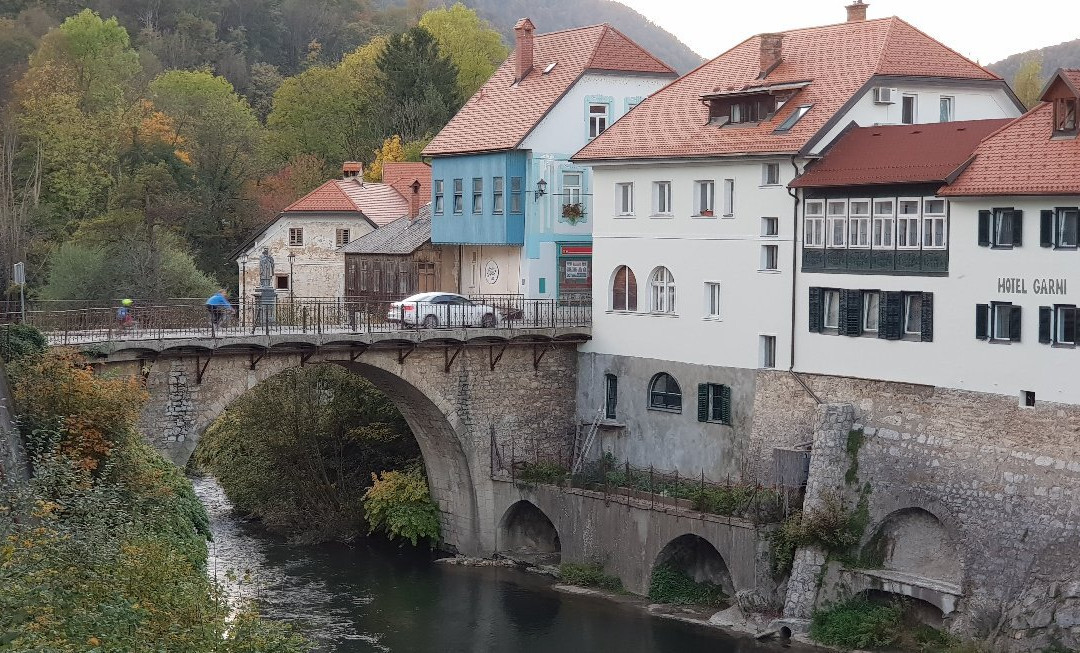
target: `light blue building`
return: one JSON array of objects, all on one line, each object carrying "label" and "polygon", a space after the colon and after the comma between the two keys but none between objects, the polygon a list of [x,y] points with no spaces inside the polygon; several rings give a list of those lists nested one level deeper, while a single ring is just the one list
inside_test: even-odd
[{"label": "light blue building", "polygon": [[460,292],[467,294],[519,294],[529,298],[570,298],[590,295],[592,277],[592,189],[590,168],[568,162],[569,157],[645,98],[678,76],[673,70],[613,28],[600,25],[535,35],[532,22],[526,17],[515,26],[516,50],[423,151],[432,159],[432,244],[460,246]]}]

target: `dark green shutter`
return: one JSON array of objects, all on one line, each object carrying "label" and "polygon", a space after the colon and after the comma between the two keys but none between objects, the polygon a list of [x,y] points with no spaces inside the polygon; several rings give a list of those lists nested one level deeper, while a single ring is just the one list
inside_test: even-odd
[{"label": "dark green shutter", "polygon": [[925,292],[921,296],[921,326],[920,324],[921,334],[920,339],[924,342],[933,342],[933,293]]},{"label": "dark green shutter", "polygon": [[697,417],[699,422],[704,422],[709,421],[709,384],[698,384],[698,406]]},{"label": "dark green shutter", "polygon": [[1074,343],[1080,342],[1080,308],[1073,308],[1072,315],[1074,327],[1073,333]]},{"label": "dark green shutter", "polygon": [[885,339],[897,340],[902,338],[903,334],[903,302],[902,293],[898,292],[883,292],[881,300],[884,306],[884,319],[882,323],[879,323],[879,333],[884,329]]},{"label": "dark green shutter", "polygon": [[841,312],[839,324],[841,335],[858,336],[862,333],[862,290],[843,290],[841,296],[841,301],[840,306]]},{"label": "dark green shutter", "polygon": [[809,312],[809,331],[820,333],[822,330],[823,314],[822,316],[823,308],[822,304],[823,300],[822,288],[818,287],[809,287],[809,300],[808,304]]},{"label": "dark green shutter", "polygon": [[1052,247],[1054,244],[1054,223],[1054,210],[1042,210],[1040,214],[1040,247]]},{"label": "dark green shutter", "polygon": [[837,296],[839,304],[838,309],[837,331],[838,335],[847,335],[847,301],[848,291],[845,289],[839,289],[837,292]]},{"label": "dark green shutter", "polygon": [[1021,341],[1021,307],[1017,305],[1012,305],[1009,317],[1009,337],[1011,341],[1016,342]]},{"label": "dark green shutter", "polygon": [[726,385],[722,385],[720,388],[720,421],[725,424],[731,425],[731,392],[730,387]]},{"label": "dark green shutter", "polygon": [[976,339],[985,339],[989,338],[988,327],[988,322],[990,307],[988,304],[977,304],[976,309],[975,323]]},{"label": "dark green shutter", "polygon": [[1046,306],[1041,306],[1039,309],[1039,343],[1047,344],[1051,342],[1052,325],[1051,324],[1052,320],[1053,308]]},{"label": "dark green shutter", "polygon": [[992,217],[991,211],[987,210],[980,210],[978,213],[978,246],[990,246],[991,242],[990,238]]},{"label": "dark green shutter", "polygon": [[1012,244],[1015,246],[1022,246],[1023,234],[1023,212],[1020,210],[1013,210],[1011,213],[1013,232],[1013,240]]}]

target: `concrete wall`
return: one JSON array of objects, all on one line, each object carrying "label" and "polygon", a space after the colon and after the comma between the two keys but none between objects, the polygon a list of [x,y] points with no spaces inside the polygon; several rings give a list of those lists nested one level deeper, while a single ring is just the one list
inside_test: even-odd
[{"label": "concrete wall", "polygon": [[[487,347],[464,348],[446,373],[446,355],[442,348],[417,348],[401,363],[396,349],[372,349],[350,362],[347,352],[314,354],[308,363],[325,362],[340,364],[375,383],[400,409],[421,447],[433,496],[441,507],[445,542],[466,554],[487,555],[495,551],[495,530],[501,513],[495,514],[490,480],[492,436],[508,450],[510,438],[528,441],[553,455],[563,450],[573,432],[573,399],[575,384],[575,355],[572,346],[557,346],[547,352],[534,371],[532,347],[509,347],[492,371]],[[104,365],[120,374],[142,374],[150,397],[138,424],[157,449],[180,466],[186,462],[204,430],[248,389],[288,368],[301,365],[299,352],[269,352],[252,367],[248,352],[217,351],[198,384],[196,366],[207,361],[185,353],[161,354],[155,362],[118,359]]]},{"label": "concrete wall", "polygon": [[[614,374],[618,379],[618,402],[614,423],[607,423],[598,431],[598,446],[591,451],[592,458],[608,451],[620,461],[627,461],[636,466],[653,466],[697,478],[703,472],[707,479],[717,481],[740,479],[745,446],[752,428],[752,410],[755,392],[755,371],[609,354],[581,353],[579,357],[578,391],[578,413],[583,423],[591,424],[599,408],[605,406],[605,374]],[[732,390],[731,425],[697,421],[697,388],[699,383],[727,384]],[[654,375],[666,371],[677,380],[682,391],[682,411],[673,412],[649,408],[649,385]]]},{"label": "concrete wall", "polygon": [[522,276],[520,247],[489,245],[461,245],[460,268],[458,276],[460,283],[460,293],[468,295],[477,294],[519,294],[524,292],[525,282]]},{"label": "concrete wall", "polygon": [[[805,382],[822,401],[851,405],[853,428],[863,430],[856,483],[847,485],[842,477],[851,463],[844,443],[825,445],[821,430],[815,442],[808,505],[816,484],[846,493],[849,507],[855,505],[855,489],[869,483],[869,526],[864,534],[864,544],[905,511],[922,510],[934,517],[957,547],[961,601],[950,627],[956,632],[971,637],[1001,636],[997,650],[1040,648],[1055,636],[1072,649],[1079,644],[1075,630],[1080,612],[1080,563],[1069,552],[1080,546],[1080,446],[1074,434],[1080,429],[1080,410],[1068,405],[1048,403],[1021,409],[1012,396],[838,377],[803,375]],[[812,438],[820,419],[815,402],[790,374],[761,372],[757,380],[757,398],[749,467],[766,476],[773,446]]]}]

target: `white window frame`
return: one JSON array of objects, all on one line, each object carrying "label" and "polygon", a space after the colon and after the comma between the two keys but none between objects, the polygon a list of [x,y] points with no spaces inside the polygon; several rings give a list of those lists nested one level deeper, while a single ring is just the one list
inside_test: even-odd
[{"label": "white window frame", "polygon": [[[897,199],[896,208],[896,249],[901,250],[916,250],[920,248],[921,244],[921,240],[922,198],[912,197],[903,197]],[[905,202],[914,202],[918,210],[913,214],[904,214],[900,213],[900,207]],[[913,239],[913,244],[907,241],[907,237],[909,233],[906,226],[912,219],[917,227]],[[901,244],[902,236],[907,244]]]},{"label": "white window frame", "polygon": [[[1014,217],[1014,209],[996,208],[991,211],[991,242],[993,247],[998,248],[1010,248],[1014,247],[1013,243],[1015,239],[1013,232],[1015,226]],[[1007,227],[1009,238],[1001,238],[1002,231]]]},{"label": "white window frame", "polygon": [[484,210],[483,203],[483,177],[474,177],[472,180],[472,189],[471,196],[472,200],[471,209],[471,213],[475,215],[483,214]]},{"label": "white window frame", "polygon": [[779,236],[779,217],[761,217],[761,237],[774,238]]},{"label": "white window frame", "polygon": [[[806,200],[804,203],[804,228],[803,241],[804,247],[813,248],[823,248],[825,244],[825,205],[824,200],[816,199],[814,200]],[[811,206],[817,209],[816,213],[811,213]]]},{"label": "white window frame", "polygon": [[705,315],[705,319],[715,320],[719,320],[723,317],[721,313],[722,307],[722,296],[721,283],[718,281],[706,281],[704,285]]},{"label": "white window frame", "polygon": [[668,267],[660,266],[653,270],[649,277],[650,299],[650,312],[655,313],[675,314],[676,310],[676,287],[673,275]]},{"label": "white window frame", "polygon": [[[929,250],[946,249],[948,240],[948,227],[947,223],[948,207],[947,199],[934,197],[924,197],[922,205],[922,247]],[[941,212],[931,212],[927,210],[930,202],[941,202]],[[938,231],[940,225],[941,242],[932,242]]]},{"label": "white window frame", "polygon": [[776,367],[776,336],[763,334],[759,336],[759,367],[766,369],[771,369]]},{"label": "white window frame", "polygon": [[[1011,341],[1011,314],[1013,307],[1013,303],[992,303],[990,307],[990,325],[989,323],[990,340],[995,340],[1008,342]],[[999,326],[1003,326],[1003,331],[1004,335],[999,335]]]},{"label": "white window frame", "polygon": [[[847,222],[848,200],[846,199],[826,199],[826,247],[836,249],[845,248],[847,244]],[[843,214],[832,212],[835,204],[843,204]],[[839,235],[839,242],[835,237]]]},{"label": "white window frame", "polygon": [[[822,325],[825,330],[839,330],[839,309],[840,291],[837,289],[822,289]],[[830,325],[830,308],[835,306],[836,321]]]},{"label": "white window frame", "polygon": [[[1054,344],[1071,345],[1075,345],[1080,344],[1080,334],[1075,331],[1075,311],[1080,310],[1074,305],[1055,305],[1053,312],[1054,317],[1053,340]],[[1065,325],[1070,322],[1074,324],[1074,336],[1073,340],[1066,340],[1063,333]],[[1069,311],[1068,319],[1064,319],[1063,312]]]},{"label": "white window frame", "polygon": [[762,163],[761,172],[761,186],[775,186],[780,185],[780,164],[776,162],[768,162]]},{"label": "white window frame", "polygon": [[615,215],[622,216],[634,216],[634,182],[620,182],[615,184],[615,204],[618,209]]},{"label": "white window frame", "polygon": [[671,191],[671,181],[654,181],[652,184],[652,215],[657,216],[669,216],[673,215],[671,203],[672,198]]},{"label": "white window frame", "polygon": [[[608,124],[610,112],[609,105],[605,103],[594,102],[590,102],[588,110],[589,122],[589,139],[592,140],[604,132],[608,128]],[[596,110],[602,108],[602,113]]]},{"label": "white window frame", "polygon": [[[904,93],[901,97],[900,109],[901,113],[900,124],[918,124],[918,95],[916,94]],[[911,121],[904,121],[904,106],[909,99],[912,105],[911,116]]]},{"label": "white window frame", "polygon": [[[715,180],[694,180],[694,215],[698,217],[712,217],[715,213]],[[704,214],[708,211],[708,215]]]},{"label": "white window frame", "polygon": [[[862,331],[875,334],[880,330],[879,317],[881,294],[879,291],[862,291],[862,309],[861,323]],[[872,296],[877,298],[872,307],[869,299]],[[873,321],[873,327],[870,326],[871,317]]]},{"label": "white window frame", "polygon": [[[922,316],[922,293],[904,293],[902,296],[903,304],[902,327],[904,336],[921,336]],[[918,314],[917,326],[918,330],[913,331],[908,328],[913,306],[916,307]]]},{"label": "white window frame", "polygon": [[[1059,207],[1054,209],[1054,231],[1053,240],[1055,248],[1064,249],[1077,249],[1080,245],[1080,209],[1073,207]],[[1075,223],[1074,230],[1074,242],[1071,244],[1063,244],[1063,231],[1066,214],[1070,214],[1074,217]]]},{"label": "white window frame", "polygon": [[[871,247],[871,219],[872,203],[869,198],[851,198],[848,203],[848,247],[867,249]],[[856,214],[854,206],[857,202],[866,204],[865,212]]]},{"label": "white window frame", "polygon": [[774,244],[761,245],[760,258],[760,264],[759,271],[767,272],[778,271],[779,251],[779,246]]},{"label": "white window frame", "polygon": [[[562,185],[562,206],[568,206],[582,203],[584,178],[584,173],[579,170],[564,170],[561,175]],[[572,182],[576,176],[576,183]]]},{"label": "white window frame", "polygon": [[723,217],[733,217],[734,215],[735,197],[735,179],[728,178],[723,180]]},{"label": "white window frame", "polygon": [[294,247],[303,246],[304,242],[304,229],[301,227],[290,227],[288,231],[288,243],[290,247]]},{"label": "white window frame", "polygon": [[955,112],[955,97],[952,96],[943,95],[939,97],[939,122],[950,122],[954,120]]},{"label": "white window frame", "polygon": [[[896,218],[897,202],[895,198],[874,198],[872,202],[873,219],[872,244],[873,249],[884,249],[891,250],[895,248],[896,238]],[[878,210],[878,202],[883,203],[888,202],[890,207],[889,212],[882,212]]]}]

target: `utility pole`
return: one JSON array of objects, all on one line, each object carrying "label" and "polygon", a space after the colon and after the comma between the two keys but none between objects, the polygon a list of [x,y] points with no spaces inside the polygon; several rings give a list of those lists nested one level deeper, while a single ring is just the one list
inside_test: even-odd
[{"label": "utility pole", "polygon": [[25,269],[24,262],[19,262],[14,264],[13,269],[13,279],[14,283],[18,284],[20,289],[20,322],[25,323]]}]

